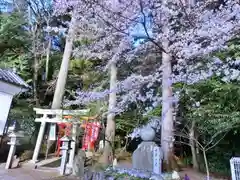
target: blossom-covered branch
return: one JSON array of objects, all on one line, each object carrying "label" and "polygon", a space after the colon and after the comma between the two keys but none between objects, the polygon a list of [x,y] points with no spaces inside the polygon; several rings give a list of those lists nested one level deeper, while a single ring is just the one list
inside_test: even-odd
[{"label": "blossom-covered branch", "polygon": [[[217,71],[215,66],[210,63],[205,70],[199,70],[198,66],[205,57],[213,52],[226,48],[226,43],[240,32],[240,6],[237,0],[228,1],[224,4],[219,4],[218,8],[210,7],[206,1],[202,1],[192,6],[186,5],[177,1],[171,0],[166,3],[156,0],[150,0],[146,1],[138,0],[124,0],[120,1],[114,0],[105,0],[100,2],[95,0],[85,1],[84,0],[78,1],[71,0],[67,1],[61,0],[57,0],[56,5],[57,12],[66,13],[68,9],[74,9],[78,14],[78,26],[79,31],[76,39],[81,40],[88,39],[88,43],[74,50],[74,55],[91,59],[102,59],[106,60],[106,66],[111,61],[117,59],[119,64],[129,63],[140,59],[142,54],[146,56],[155,51],[155,56],[160,56],[161,49],[161,45],[163,38],[167,38],[170,42],[169,48],[164,51],[171,55],[176,63],[173,65],[177,74],[172,74],[172,83],[182,82],[186,82],[191,84],[210,77]],[[124,108],[130,102],[138,100],[144,101],[149,98],[149,92],[147,97],[143,97],[140,92],[143,85],[149,84],[149,87],[156,82],[161,82],[161,61],[159,61],[157,68],[153,68],[149,75],[144,75],[136,72],[117,84],[116,90],[119,95],[119,107]],[[108,96],[110,90],[105,90],[101,92],[80,92],[75,102],[84,103]],[[145,39],[136,47],[133,42],[134,38]],[[169,31],[162,31],[163,26],[167,26]],[[159,94],[155,95],[159,97],[154,100],[160,102]]]}]

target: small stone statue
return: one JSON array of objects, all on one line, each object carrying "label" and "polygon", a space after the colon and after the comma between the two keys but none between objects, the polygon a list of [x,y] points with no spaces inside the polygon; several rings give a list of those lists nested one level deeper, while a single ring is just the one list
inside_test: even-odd
[{"label": "small stone statue", "polygon": [[78,155],[75,155],[73,163],[73,170],[72,168],[73,175],[81,178],[84,177],[84,165],[86,157],[86,155],[84,151],[80,149],[77,154]]},{"label": "small stone statue", "polygon": [[17,158],[16,154],[13,158],[13,159],[12,163],[11,168],[15,168],[19,167],[20,158]]}]

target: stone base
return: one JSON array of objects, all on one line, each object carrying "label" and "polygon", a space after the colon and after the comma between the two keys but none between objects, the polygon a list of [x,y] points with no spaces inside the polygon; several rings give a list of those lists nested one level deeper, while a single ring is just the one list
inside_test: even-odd
[{"label": "stone base", "polygon": [[[132,160],[133,168],[136,169],[140,169],[146,171],[158,173],[154,169],[159,168],[161,172],[161,166],[162,152],[159,152],[159,156],[157,159],[158,163],[158,167],[154,168],[153,167],[154,163],[154,159],[155,160],[153,155],[154,155],[155,148],[161,148],[154,142],[148,141],[144,142],[146,141],[142,142],[134,152],[132,156]],[[161,173],[160,171],[159,173]]]}]

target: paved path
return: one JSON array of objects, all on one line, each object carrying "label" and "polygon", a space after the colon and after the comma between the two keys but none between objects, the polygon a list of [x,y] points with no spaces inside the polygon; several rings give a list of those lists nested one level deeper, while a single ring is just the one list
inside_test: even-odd
[{"label": "paved path", "polygon": [[25,168],[19,168],[7,170],[6,171],[2,165],[0,167],[0,180],[49,180],[53,179],[57,180],[57,177],[59,177],[59,172],[55,170],[48,171],[38,170],[33,169],[28,167],[29,168],[23,167]]}]

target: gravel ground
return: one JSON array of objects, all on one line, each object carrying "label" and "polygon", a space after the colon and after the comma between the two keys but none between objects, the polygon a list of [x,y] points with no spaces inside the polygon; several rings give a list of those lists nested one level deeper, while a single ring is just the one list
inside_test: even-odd
[{"label": "gravel ground", "polygon": [[[184,177],[186,173],[189,177],[190,179],[191,180],[206,180],[206,174],[198,172],[192,169],[188,168],[184,169],[182,169],[184,170],[179,173],[181,177]],[[216,178],[212,177],[209,179],[214,180],[228,180],[225,178]]]}]

